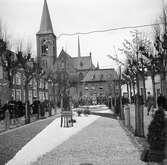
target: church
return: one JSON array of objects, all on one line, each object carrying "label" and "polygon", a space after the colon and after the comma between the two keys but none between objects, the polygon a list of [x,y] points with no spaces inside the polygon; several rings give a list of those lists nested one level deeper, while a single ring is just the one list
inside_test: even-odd
[{"label": "church", "polygon": [[75,85],[74,85],[70,95],[71,95],[76,99],[82,98],[83,97],[87,97],[92,98],[90,97],[104,96],[115,95],[113,88],[114,88],[113,84],[118,78],[116,71],[113,68],[109,69],[99,69],[99,66],[95,67],[95,66],[92,61],[92,56],[91,52],[88,56],[81,56],[80,44],[79,35],[78,38],[78,46],[77,44],[78,52],[78,56],[76,57],[71,57],[63,48],[58,56],[57,51],[57,38],[53,30],[51,19],[48,7],[47,1],[45,0],[44,1],[43,9],[42,13],[39,31],[36,33],[37,49],[37,59],[39,59],[42,66],[44,70],[50,70],[54,72],[59,71],[65,69],[68,74],[69,74],[71,78],[73,76],[75,80]]}]

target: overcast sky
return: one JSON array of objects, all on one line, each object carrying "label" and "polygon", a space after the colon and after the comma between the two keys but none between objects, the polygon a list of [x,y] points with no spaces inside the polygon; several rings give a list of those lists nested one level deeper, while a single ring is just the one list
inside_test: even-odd
[{"label": "overcast sky", "polygon": [[[95,30],[101,30],[109,28],[114,28],[127,26],[131,26],[155,23],[159,16],[161,12],[162,6],[162,0],[47,0],[53,27],[55,35],[58,36],[62,33],[66,33],[85,32]],[[36,34],[39,29],[43,6],[44,0],[0,0],[0,15],[2,22],[6,24],[7,30],[11,37],[11,40],[14,41],[18,39],[22,39],[26,42],[28,40],[32,41],[34,55],[36,51]],[[121,47],[121,44],[125,38],[129,38],[130,34],[129,32],[131,29],[127,30],[120,30],[103,33],[96,33],[89,35],[80,35],[81,56],[89,55],[89,52],[92,52],[93,61],[95,65],[99,60],[100,67],[103,68],[115,67],[115,63],[105,55],[110,54],[114,54],[113,46],[115,45],[116,48]],[[57,40],[58,49],[58,53],[60,52],[62,47],[73,57],[77,56],[77,36],[70,37],[68,36],[63,36]],[[151,31],[151,28],[141,28],[138,30],[145,31]],[[119,55],[119,59],[121,60],[125,57]],[[17,42],[13,42],[14,46]]]}]

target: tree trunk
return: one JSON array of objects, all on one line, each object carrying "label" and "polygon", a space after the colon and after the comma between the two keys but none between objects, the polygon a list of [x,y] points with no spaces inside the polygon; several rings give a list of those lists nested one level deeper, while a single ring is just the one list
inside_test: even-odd
[{"label": "tree trunk", "polygon": [[144,94],[143,92],[143,98],[145,104],[146,101],[146,91],[145,78],[144,73],[142,73],[143,81],[143,90]]},{"label": "tree trunk", "polygon": [[134,82],[132,83],[133,89],[133,98],[134,100],[133,99],[134,103],[136,102],[135,95],[135,83]]},{"label": "tree trunk", "polygon": [[162,73],[161,76],[161,92],[163,96],[166,96],[166,84],[165,77],[165,73]]},{"label": "tree trunk", "polygon": [[153,72],[151,77],[152,81],[153,91],[154,105],[154,109],[156,106],[156,97],[155,84],[155,76]]},{"label": "tree trunk", "polygon": [[39,100],[39,79],[38,78],[36,79],[37,85],[37,100]]},{"label": "tree trunk", "polygon": [[[37,83],[37,100],[39,100],[39,78],[36,79]],[[39,104],[38,109],[37,119],[40,119],[40,114],[41,114],[40,110],[40,106]]]},{"label": "tree trunk", "polygon": [[121,70],[121,65],[119,68],[120,72],[119,79],[119,98],[120,106],[119,104],[120,108],[119,106],[120,110],[120,116],[121,120],[124,120],[124,114],[122,104],[122,96],[121,83],[121,73],[122,75]]},{"label": "tree trunk", "polygon": [[28,84],[25,84],[25,124],[31,123],[30,122],[30,114],[29,103],[29,99],[28,88]]},{"label": "tree trunk", "polygon": [[137,76],[139,76],[137,73],[136,77],[137,93],[136,99],[135,114],[135,135],[140,137],[144,137],[144,128],[143,113],[143,103],[141,95],[140,97],[139,88],[139,77]]},{"label": "tree trunk", "polygon": [[132,89],[131,82],[129,83],[130,93],[130,103],[132,103],[132,99],[131,101],[132,95]]},{"label": "tree trunk", "polygon": [[128,100],[130,96],[129,93],[129,85],[127,81],[127,88],[128,98]]},{"label": "tree trunk", "polygon": [[114,79],[114,110],[115,112],[116,102],[116,81]]}]

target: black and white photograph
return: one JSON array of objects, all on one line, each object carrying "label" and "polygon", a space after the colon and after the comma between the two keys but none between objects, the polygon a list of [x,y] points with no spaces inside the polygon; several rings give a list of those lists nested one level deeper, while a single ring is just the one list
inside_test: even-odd
[{"label": "black and white photograph", "polygon": [[0,165],[167,165],[167,0],[0,0]]}]

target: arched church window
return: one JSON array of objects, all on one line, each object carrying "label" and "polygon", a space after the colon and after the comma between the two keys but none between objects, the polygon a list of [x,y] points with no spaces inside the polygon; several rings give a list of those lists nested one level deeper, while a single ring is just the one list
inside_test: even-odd
[{"label": "arched church window", "polygon": [[49,49],[47,44],[46,43],[45,44],[46,40],[43,40],[42,43],[41,47],[42,55],[47,55],[48,53],[48,49]]},{"label": "arched church window", "polygon": [[61,63],[61,68],[64,69],[65,65],[63,61]]}]

